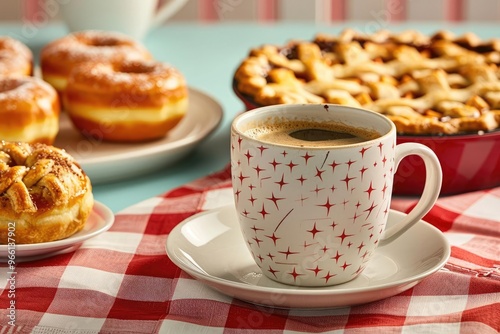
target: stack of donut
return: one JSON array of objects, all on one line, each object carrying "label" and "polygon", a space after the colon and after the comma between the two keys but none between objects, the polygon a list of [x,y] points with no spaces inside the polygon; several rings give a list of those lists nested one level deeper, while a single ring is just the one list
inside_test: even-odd
[{"label": "stack of donut", "polygon": [[9,37],[0,37],[0,140],[53,144],[59,130],[59,118],[62,106],[72,121],[76,129],[88,137],[96,137],[100,140],[127,142],[137,142],[162,138],[186,115],[188,104],[188,89],[184,78],[181,73],[170,65],[154,60],[148,50],[138,42],[123,34],[99,31],[83,31],[70,34],[46,45],[41,52],[40,64],[42,79],[33,76],[33,55],[29,48],[21,42]]},{"label": "stack of donut", "polygon": [[29,48],[21,42],[10,37],[2,36],[0,40],[0,140],[13,141],[20,141],[30,143],[41,143],[52,144],[59,130],[59,122],[60,104],[56,91],[48,84],[42,80],[31,76],[33,72],[33,55]]},{"label": "stack of donut", "polygon": [[56,88],[62,98],[63,106],[75,126],[83,135],[103,140],[122,142],[136,142],[163,138],[187,113],[188,93],[186,82],[181,73],[170,65],[153,60],[151,54],[139,43],[122,34],[96,31],[84,31],[75,33],[54,41],[42,49],[40,62],[43,79]]}]

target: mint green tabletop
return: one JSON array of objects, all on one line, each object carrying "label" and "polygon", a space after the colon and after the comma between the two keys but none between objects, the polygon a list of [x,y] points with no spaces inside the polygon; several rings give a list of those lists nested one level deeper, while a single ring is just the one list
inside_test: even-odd
[{"label": "mint green tabletop", "polygon": [[[111,183],[94,185],[95,198],[117,212],[138,202],[160,194],[191,181],[222,169],[229,163],[229,129],[231,120],[245,108],[234,94],[231,87],[231,81],[235,69],[251,48],[265,43],[282,44],[291,39],[310,39],[318,32],[337,33],[347,27],[355,28],[363,32],[373,32],[377,29],[390,29],[396,31],[416,29],[428,34],[443,29],[451,30],[459,34],[470,31],[484,38],[498,37],[500,26],[491,24],[463,24],[413,23],[409,22],[399,25],[394,25],[381,21],[345,23],[341,25],[316,25],[312,23],[279,23],[273,24],[251,23],[233,23],[224,21],[217,24],[187,23],[174,23],[163,26],[151,32],[143,42],[157,60],[167,62],[179,69],[185,76],[189,86],[202,91],[216,99],[223,107],[224,115],[220,126],[193,151],[186,157],[153,173],[137,176]],[[0,35],[7,35],[20,40],[30,47],[38,60],[40,49],[46,44],[54,39],[64,36],[67,32],[63,25],[40,23],[41,24],[0,22]]]}]

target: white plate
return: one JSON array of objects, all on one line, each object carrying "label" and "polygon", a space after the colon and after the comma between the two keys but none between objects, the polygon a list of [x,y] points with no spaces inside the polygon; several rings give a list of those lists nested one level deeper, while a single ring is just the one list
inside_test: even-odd
[{"label": "white plate", "polygon": [[223,111],[221,105],[211,97],[196,89],[189,88],[189,107],[186,115],[176,127],[170,131],[166,137],[155,141],[134,144],[105,142],[87,139],[74,129],[69,119],[65,113],[61,113],[60,129],[54,145],[64,149],[76,159],[91,179],[93,184],[109,182],[127,178],[132,176],[141,175],[176,162],[188,154],[202,140],[214,131],[222,121]]},{"label": "white plate", "polygon": [[[86,240],[96,236],[108,230],[112,225],[114,221],[114,214],[108,207],[99,202],[95,201],[92,211],[83,229],[77,233],[65,239],[50,242],[31,244],[17,244],[15,247],[15,261],[16,263],[36,260],[59,254],[70,252],[78,248]],[[8,245],[0,245],[0,262],[6,262],[8,259]]]},{"label": "white plate", "polygon": [[[442,233],[431,225],[423,221],[418,222],[406,233],[392,243],[378,248],[373,258],[362,274],[352,281],[340,285],[317,288],[302,288],[277,283],[263,276],[261,270],[254,262],[243,241],[233,206],[231,205],[222,208],[204,212],[189,218],[174,228],[169,235],[166,244],[167,254],[174,263],[190,275],[226,295],[252,303],[281,308],[323,308],[342,307],[371,302],[398,294],[414,286],[426,277],[443,267],[450,255],[450,246]],[[388,225],[399,219],[405,214],[391,210]]]}]

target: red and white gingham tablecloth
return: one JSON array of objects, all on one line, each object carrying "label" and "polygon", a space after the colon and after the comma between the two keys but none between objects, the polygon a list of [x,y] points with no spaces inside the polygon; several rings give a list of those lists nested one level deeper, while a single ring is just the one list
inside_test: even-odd
[{"label": "red and white gingham tablecloth", "polygon": [[[16,272],[16,316],[15,327],[8,324],[9,304],[6,264],[1,264],[0,333],[236,333],[254,331],[263,333],[492,333],[500,331],[500,188],[441,198],[425,219],[443,231],[452,246],[451,258],[442,270],[426,278],[413,288],[393,297],[364,305],[328,310],[287,310],[262,307],[236,300],[215,291],[189,276],[173,264],[166,255],[165,244],[169,232],[180,222],[196,213],[226,204],[231,194],[229,168],[140,203],[117,214],[115,223],[109,231],[87,241],[76,251],[37,261],[17,264]],[[417,200],[394,198],[392,208],[407,213]]]}]

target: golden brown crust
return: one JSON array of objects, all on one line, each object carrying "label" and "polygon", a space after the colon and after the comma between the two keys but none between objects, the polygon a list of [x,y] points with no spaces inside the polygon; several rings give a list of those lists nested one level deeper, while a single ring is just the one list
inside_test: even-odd
[{"label": "golden brown crust", "polygon": [[[55,79],[65,81],[74,67],[83,63],[88,62],[96,64],[110,62],[118,62],[128,59],[152,59],[152,56],[146,48],[136,41],[124,35],[116,33],[97,31],[83,31],[71,34],[56,40],[48,44],[41,50],[40,59],[41,70],[43,78],[49,78],[49,82]],[[62,91],[61,87],[56,87],[58,91]]]},{"label": "golden brown crust", "polygon": [[164,137],[184,116],[187,111],[187,104],[188,90],[185,80],[181,73],[170,65],[154,61],[127,61],[118,63],[98,64],[84,64],[73,70],[70,76],[63,96],[66,109],[76,127],[84,134],[97,134],[101,139],[115,141],[144,141]]},{"label": "golden brown crust", "polygon": [[0,77],[0,140],[17,141],[21,141],[31,143],[43,143],[50,144],[54,141],[59,129],[58,124],[59,120],[60,108],[59,98],[56,91],[49,85],[42,80],[34,77]]},{"label": "golden brown crust", "polygon": [[30,49],[26,45],[19,41],[6,36],[0,36],[0,76],[28,76],[32,74],[33,68],[33,55]]},{"label": "golden brown crust", "polygon": [[15,225],[15,242],[19,244],[28,243],[38,243],[62,239],[72,235],[82,229],[93,207],[92,187],[89,179],[74,159],[65,152],[49,145],[8,142],[2,141],[0,145],[0,245],[8,242],[9,223]]},{"label": "golden brown crust", "polygon": [[293,41],[282,47],[266,45],[253,49],[237,69],[234,76],[236,90],[259,105],[290,103],[334,103],[367,108],[387,115],[396,122],[399,134],[450,134],[488,131],[499,128],[500,124],[492,111],[500,108],[500,41],[482,41],[472,33],[457,37],[445,31],[429,36],[410,30],[397,35],[383,30],[371,35],[364,35],[348,29],[337,36],[318,34],[313,41]]}]

